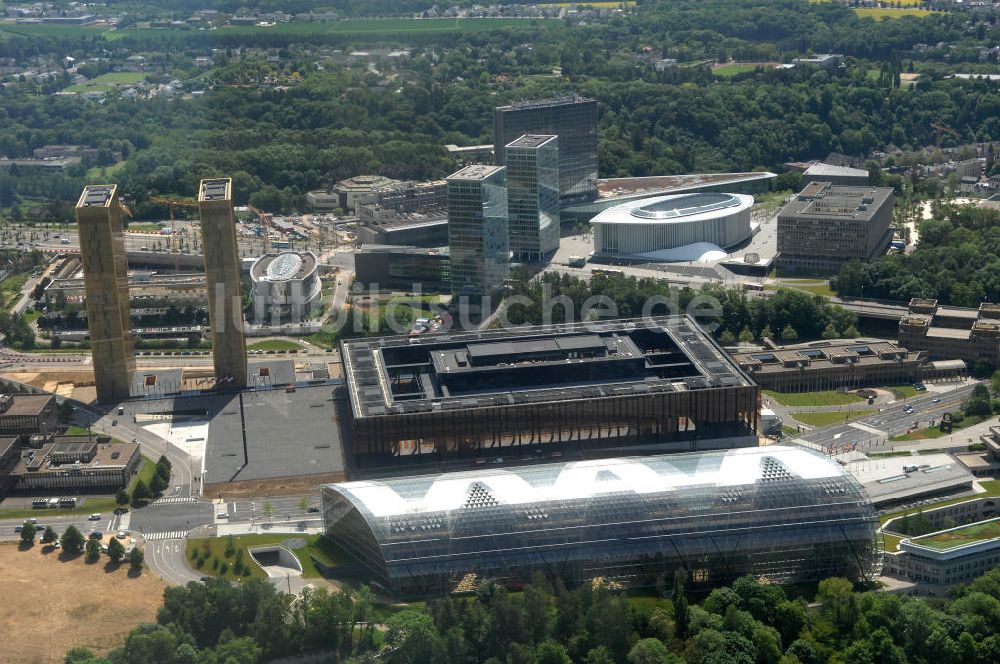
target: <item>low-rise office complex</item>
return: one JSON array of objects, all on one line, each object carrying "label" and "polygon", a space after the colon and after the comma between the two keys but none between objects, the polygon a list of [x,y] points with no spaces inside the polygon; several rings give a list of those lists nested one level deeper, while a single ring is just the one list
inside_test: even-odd
[{"label": "low-rise office complex", "polygon": [[326,531],[391,592],[401,597],[419,597],[474,590],[488,578],[516,588],[537,571],[572,584],[599,581],[614,587],[658,586],[669,584],[676,569],[685,569],[694,588],[716,587],[746,573],[773,584],[817,580],[833,576],[873,580],[881,568],[882,549],[876,513],[860,485],[836,463],[806,448],[772,447],[633,458],[604,459],[326,485],[322,491]]},{"label": "low-rise office complex", "polygon": [[364,244],[439,247],[447,245],[448,239],[447,204],[447,182],[443,180],[426,182],[407,182],[380,189],[360,199],[356,206],[358,222],[357,238],[359,243]]},{"label": "low-rise office complex", "polygon": [[405,337],[347,340],[341,343],[345,380],[352,411],[352,438],[348,455],[359,472],[404,464],[464,462],[528,454],[617,455],[623,450],[690,451],[755,445],[760,390],[708,335],[686,316],[654,318]]},{"label": "low-rise office complex", "polygon": [[971,365],[981,361],[994,365],[1000,362],[1000,305],[992,303],[982,303],[978,309],[939,306],[934,299],[913,298],[909,304],[909,313],[900,320],[898,330],[898,341],[907,347],[925,352],[930,359],[961,359]]},{"label": "low-rise office complex", "polygon": [[22,492],[52,491],[69,492],[88,490],[108,491],[126,487],[142,461],[138,444],[133,443],[103,442],[84,436],[65,437],[45,437],[40,447],[26,447],[21,449],[19,462],[11,471],[10,476],[14,491]]},{"label": "low-rise office complex", "polygon": [[251,268],[250,276],[252,284],[251,298],[257,320],[277,320],[283,322],[298,322],[308,317],[312,308],[319,305],[322,293],[322,284],[317,271],[318,263],[315,255],[310,252],[289,252],[265,254],[255,261]]},{"label": "low-rise office complex", "polygon": [[449,269],[449,257],[447,249],[438,250],[401,246],[371,245],[365,244],[355,254],[355,280],[366,287],[401,289],[411,292],[417,291],[430,292],[446,291],[450,288]]},{"label": "low-rise office complex", "polygon": [[733,360],[763,388],[783,392],[831,390],[842,388],[855,389],[870,386],[912,383],[921,379],[925,358],[923,353],[911,351],[892,342],[862,343],[851,339],[805,344],[758,352],[738,353],[733,355]]},{"label": "low-rise office complex", "polygon": [[53,395],[22,395],[0,394],[0,436],[22,436],[29,435],[39,432],[52,432],[56,430],[58,423],[57,406]]},{"label": "low-rise office complex", "polygon": [[918,520],[934,530],[926,535],[901,539],[898,551],[885,552],[884,574],[923,584],[950,586],[969,582],[1000,564],[1000,523],[997,507],[999,501],[993,498],[978,498],[942,507],[927,509],[911,516],[894,519],[884,524],[887,532],[896,532],[904,519],[911,525]]},{"label": "low-rise office complex", "polygon": [[855,187],[836,186],[826,182],[813,182],[805,187],[779,214],[777,232],[778,266],[791,271],[835,273],[850,260],[870,261],[886,252],[892,239],[891,223],[893,203],[893,188]]}]

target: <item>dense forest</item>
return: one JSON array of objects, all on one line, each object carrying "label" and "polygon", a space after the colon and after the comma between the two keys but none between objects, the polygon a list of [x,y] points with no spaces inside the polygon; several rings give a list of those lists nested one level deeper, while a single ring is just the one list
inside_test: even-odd
[{"label": "dense forest", "polygon": [[257,579],[234,585],[217,578],[166,590],[157,622],[133,629],[123,645],[102,658],[81,647],[67,654],[65,664],[253,664],[300,653],[324,653],[331,662],[381,662],[408,664],[571,664],[822,664],[989,664],[1000,660],[1000,570],[994,570],[954,591],[952,598],[929,600],[877,592],[856,592],[847,579],[827,578],[805,596],[790,597],[784,588],[745,576],[698,599],[685,594],[683,573],[676,574],[669,600],[652,595],[634,596],[600,587],[568,589],[539,578],[516,594],[487,582],[474,596],[447,598],[430,602],[424,607],[390,611],[374,602],[369,591],[334,593],[308,590],[296,603]]},{"label": "dense forest", "polygon": [[823,297],[792,290],[779,290],[766,298],[750,297],[742,290],[726,288],[719,284],[707,285],[698,290],[672,287],[663,280],[612,275],[596,275],[587,281],[569,275],[547,272],[532,280],[519,276],[513,280],[513,293],[504,302],[506,319],[512,324],[556,324],[573,321],[688,313],[723,343],[748,342],[766,337],[786,342],[823,338],[858,337],[856,315],[841,307],[829,303]]},{"label": "dense forest", "polygon": [[914,297],[937,298],[940,303],[977,308],[982,301],[1000,302],[1000,211],[943,203],[934,205],[933,218],[918,224],[919,242],[912,254],[888,256],[868,264],[853,262],[845,266],[831,284],[842,295],[904,300]]},{"label": "dense forest", "polygon": [[[966,14],[877,22],[860,19],[848,9],[833,3],[811,4],[795,0],[711,0],[644,3],[631,14],[586,26],[539,20],[521,27],[466,33],[380,35],[381,45],[404,44],[412,50],[396,71],[377,73],[361,64],[317,65],[318,50],[364,44],[364,38],[343,34],[318,34],[134,31],[108,42],[101,37],[0,35],[0,57],[69,56],[85,60],[98,49],[115,56],[145,52],[160,73],[147,75],[150,80],[186,79],[199,96],[132,101],[111,97],[102,103],[48,94],[69,81],[10,85],[0,95],[0,153],[15,159],[47,143],[82,143],[125,156],[124,166],[107,172],[136,203],[138,217],[165,213],[145,202],[156,194],[192,195],[201,177],[228,173],[235,178],[237,199],[277,213],[305,208],[305,192],[355,174],[373,172],[400,178],[423,179],[444,176],[454,167],[442,145],[490,143],[492,107],[500,103],[572,90],[599,99],[599,160],[602,177],[761,169],[782,170],[784,161],[824,157],[830,150],[861,156],[891,143],[904,147],[929,145],[936,139],[930,123],[939,120],[956,130],[963,141],[1000,139],[1000,96],[997,82],[946,79],[945,61],[978,61],[978,45],[996,43],[1000,29],[988,22],[967,23]],[[57,176],[11,172],[0,173],[0,207],[40,196],[73,200],[87,177],[84,165]],[[838,70],[760,70],[727,77],[714,76],[707,65],[730,58],[782,62],[809,51],[840,51],[853,57]],[[683,66],[659,72],[635,58],[645,48],[682,60]],[[877,75],[888,66],[922,71],[918,84],[900,88],[895,78]],[[945,54],[916,54],[914,44],[960,44]],[[213,69],[198,73],[192,56],[215,49]]]}]

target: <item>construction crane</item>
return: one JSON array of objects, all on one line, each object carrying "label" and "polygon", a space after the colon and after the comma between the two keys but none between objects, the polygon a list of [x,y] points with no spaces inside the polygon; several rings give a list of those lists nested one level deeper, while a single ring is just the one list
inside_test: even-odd
[{"label": "construction crane", "polygon": [[271,214],[262,211],[248,203],[247,209],[258,215],[258,222],[261,226],[263,230],[264,246],[263,254],[269,253],[270,249],[270,226]]},{"label": "construction crane", "polygon": [[193,199],[179,199],[159,196],[155,196],[148,199],[154,203],[168,205],[170,222],[171,240],[170,242],[171,250],[175,257],[175,271],[179,271],[179,259],[180,253],[178,243],[177,231],[175,221],[174,206],[189,207],[198,207],[199,203]]},{"label": "construction crane", "polygon": [[931,127],[936,130],[936,148],[940,150],[942,138],[942,134],[946,132],[952,135],[957,139],[961,138],[958,132],[944,124],[939,120],[934,122],[930,123]]}]

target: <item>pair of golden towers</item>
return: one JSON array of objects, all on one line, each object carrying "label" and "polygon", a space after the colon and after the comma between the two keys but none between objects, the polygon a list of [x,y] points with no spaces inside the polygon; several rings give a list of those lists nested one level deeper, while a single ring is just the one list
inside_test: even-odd
[{"label": "pair of golden towers", "polygon": [[[98,402],[117,402],[130,397],[135,373],[135,361],[129,302],[128,269],[123,230],[123,209],[117,194],[117,184],[85,186],[76,207],[80,251],[84,274],[87,316]],[[216,383],[219,388],[244,388],[247,382],[247,353],[243,325],[240,265],[230,178],[214,178],[201,180],[198,199],[209,306],[209,314]]]}]

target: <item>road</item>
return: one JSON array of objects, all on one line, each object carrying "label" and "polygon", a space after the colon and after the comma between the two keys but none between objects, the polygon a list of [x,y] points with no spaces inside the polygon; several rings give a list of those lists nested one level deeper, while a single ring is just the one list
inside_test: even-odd
[{"label": "road", "polygon": [[[32,511],[33,516],[37,521],[36,527],[37,531],[36,538],[40,538],[45,527],[50,525],[56,532],[61,537],[67,528],[74,526],[86,535],[96,530],[107,533],[113,533],[121,529],[122,517],[111,513],[101,513],[101,520],[90,520],[88,514],[61,514],[54,510],[39,509]],[[15,532],[15,527],[24,523],[23,517],[14,519],[0,519],[0,541],[15,541],[20,539],[20,533]]]},{"label": "road", "polygon": [[[889,437],[905,433],[909,428],[930,426],[932,421],[938,423],[945,412],[954,412],[973,390],[975,384],[969,384],[948,392],[938,393],[928,393],[885,407],[878,413],[855,419],[850,422],[816,429],[795,438],[791,442],[803,442],[811,446],[825,449],[831,446],[840,447],[856,443],[860,449],[887,449]],[[906,404],[913,406],[914,412],[910,415],[903,410]]]}]

